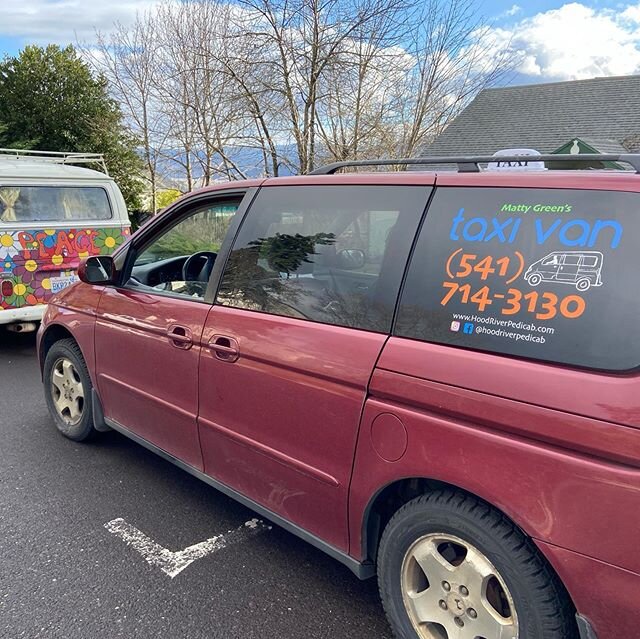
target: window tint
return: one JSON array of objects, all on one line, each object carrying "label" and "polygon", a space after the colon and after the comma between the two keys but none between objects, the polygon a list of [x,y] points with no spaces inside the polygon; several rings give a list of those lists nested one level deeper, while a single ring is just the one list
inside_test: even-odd
[{"label": "window tint", "polygon": [[217,303],[235,307],[333,324],[384,332],[389,330],[402,275],[413,239],[430,190],[424,187],[374,186],[305,186],[301,187],[266,187],[260,191],[243,224],[225,269],[218,294]]},{"label": "window tint", "polygon": [[0,221],[6,223],[34,222],[43,221],[60,221],[95,220],[110,219],[112,215],[106,191],[100,187],[65,187],[43,186],[0,186]]},{"label": "window tint", "polygon": [[201,299],[204,295],[217,255],[237,208],[237,203],[224,203],[197,209],[189,215],[181,219],[169,229],[165,229],[138,253],[132,268],[129,285],[137,287],[142,286],[151,288],[155,291],[186,296]]},{"label": "window tint", "polygon": [[399,310],[396,332],[399,336],[543,360],[610,370],[627,370],[640,366],[640,343],[634,336],[640,309],[638,286],[640,222],[640,197],[632,193],[546,189],[440,188],[435,192],[410,265]]}]

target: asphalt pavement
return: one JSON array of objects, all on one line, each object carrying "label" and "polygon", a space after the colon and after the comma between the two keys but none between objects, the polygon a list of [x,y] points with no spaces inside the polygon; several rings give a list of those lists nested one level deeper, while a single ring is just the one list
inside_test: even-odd
[{"label": "asphalt pavement", "polygon": [[342,565],[278,527],[266,529],[194,561],[173,578],[146,560],[138,551],[104,526],[120,518],[164,548],[177,551],[240,527],[258,515],[114,431],[104,434],[93,444],[76,444],[59,435],[47,415],[35,352],[35,335],[16,335],[0,330],[0,637],[8,639],[117,637],[189,639],[342,638],[390,639],[391,635],[381,610],[375,580],[361,582]]}]

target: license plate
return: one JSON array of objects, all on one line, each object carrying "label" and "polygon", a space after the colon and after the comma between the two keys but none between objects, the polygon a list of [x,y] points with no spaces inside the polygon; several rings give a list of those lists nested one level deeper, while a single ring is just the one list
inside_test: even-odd
[{"label": "license plate", "polygon": [[79,278],[75,275],[71,275],[67,276],[55,277],[50,278],[51,286],[51,292],[55,294],[60,291],[69,286],[75,282],[79,281]]}]

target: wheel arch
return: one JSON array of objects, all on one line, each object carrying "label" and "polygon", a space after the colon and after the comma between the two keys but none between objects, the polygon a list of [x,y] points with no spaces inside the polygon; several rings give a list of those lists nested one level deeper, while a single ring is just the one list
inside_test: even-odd
[{"label": "wheel arch", "polygon": [[47,354],[53,345],[57,342],[64,339],[73,339],[82,352],[82,349],[77,339],[67,327],[60,324],[54,323],[47,326],[40,338],[39,345],[39,362],[41,374],[43,373],[44,368],[44,364]]},{"label": "wheel arch", "polygon": [[376,564],[378,547],[384,528],[395,512],[405,504],[414,498],[438,488],[449,488],[469,492],[457,486],[431,478],[416,476],[410,476],[397,479],[379,488],[371,497],[364,511],[361,526],[362,544],[361,553],[364,560]]},{"label": "wheel arch", "polygon": [[508,512],[498,504],[493,503],[485,497],[459,485],[433,478],[421,476],[410,476],[397,479],[379,488],[377,492],[372,495],[364,511],[361,525],[362,543],[362,556],[365,561],[376,563],[377,557],[377,548],[384,528],[395,512],[405,504],[416,497],[435,490],[453,490],[463,493],[483,502],[488,506],[498,511],[529,538],[534,538],[530,532]]},{"label": "wheel arch", "polygon": [[503,509],[487,500],[486,498],[458,485],[432,478],[416,476],[410,476],[395,480],[381,487],[370,499],[364,511],[362,522],[362,556],[364,561],[377,566],[377,553],[380,540],[385,527],[395,512],[405,504],[417,497],[431,491],[440,490],[453,490],[463,493],[483,502],[499,512],[521,531],[524,535],[533,540],[538,552],[567,594],[568,598],[575,610],[575,603],[562,578],[556,569],[555,563],[550,560],[528,532]]}]

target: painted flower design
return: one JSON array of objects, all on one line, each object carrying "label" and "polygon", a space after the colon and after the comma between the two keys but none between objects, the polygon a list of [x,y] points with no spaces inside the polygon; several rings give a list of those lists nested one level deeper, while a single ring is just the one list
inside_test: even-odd
[{"label": "painted flower design", "polygon": [[31,284],[34,290],[34,294],[39,304],[40,303],[45,303],[51,292],[51,284],[50,277],[46,276],[47,277],[40,277],[35,279]]},{"label": "painted flower design", "polygon": [[100,252],[108,254],[112,253],[115,249],[118,246],[123,243],[124,238],[120,229],[116,228],[107,228],[105,229],[101,229],[96,236],[94,242],[95,246],[100,249]]},{"label": "painted flower design", "polygon": [[13,271],[16,267],[16,263],[13,256],[6,256],[5,258],[0,260],[0,273],[5,274],[9,274],[13,275]]},{"label": "painted flower design", "polygon": [[63,264],[64,260],[64,256],[60,254],[56,253],[57,254],[52,255],[50,259],[51,263],[56,266],[60,266]]},{"label": "painted flower design", "polygon": [[44,229],[45,236],[42,241],[43,245],[48,248],[51,248],[55,246],[57,241],[57,231],[53,229]]},{"label": "painted flower design", "polygon": [[21,307],[28,304],[31,305],[36,304],[38,301],[34,293],[34,289],[28,284],[26,284],[17,278],[13,287],[13,294],[5,298],[4,301],[11,307]]},{"label": "painted flower design", "polygon": [[15,275],[19,277],[22,281],[22,282],[31,284],[35,277],[37,269],[37,262],[32,259],[28,259],[15,267]]},{"label": "painted flower design", "polygon": [[2,233],[0,230],[0,259],[13,256],[17,254],[21,250],[21,246],[17,237],[17,233],[15,236],[8,233]]}]

